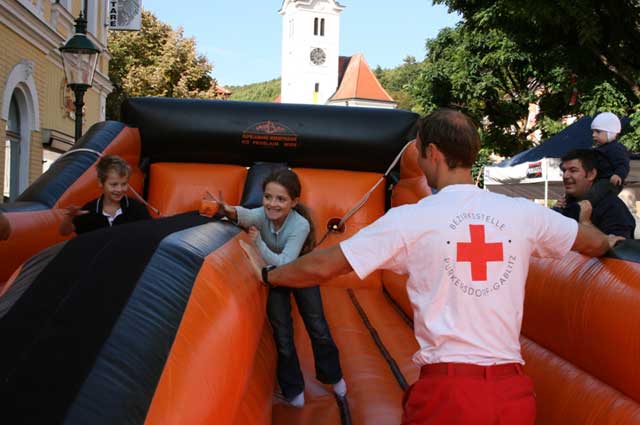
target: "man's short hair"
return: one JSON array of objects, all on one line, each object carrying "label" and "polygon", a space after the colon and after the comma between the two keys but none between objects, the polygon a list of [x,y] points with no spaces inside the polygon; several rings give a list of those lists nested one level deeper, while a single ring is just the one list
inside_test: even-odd
[{"label": "man's short hair", "polygon": [[480,139],[477,126],[469,117],[461,112],[452,109],[444,108],[437,110],[418,121],[418,137],[420,154],[425,157],[427,144],[434,143],[444,155],[448,166],[452,169],[458,167],[471,168],[476,160],[480,145]]},{"label": "man's short hair", "polygon": [[598,160],[598,154],[592,149],[574,149],[567,153],[561,157],[561,163],[572,160],[578,160],[581,162],[582,166],[586,173],[588,173],[597,168]]},{"label": "man's short hair", "polygon": [[99,181],[103,184],[106,180],[109,172],[113,171],[121,177],[130,176],[131,172],[131,167],[125,160],[120,157],[116,155],[108,155],[101,158],[97,164],[96,167]]}]

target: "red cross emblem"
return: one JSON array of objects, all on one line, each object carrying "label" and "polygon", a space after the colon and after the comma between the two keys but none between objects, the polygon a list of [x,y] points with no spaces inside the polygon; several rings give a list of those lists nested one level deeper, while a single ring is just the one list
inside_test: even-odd
[{"label": "red cross emblem", "polygon": [[471,242],[457,242],[457,262],[471,262],[471,275],[473,281],[483,281],[487,280],[487,263],[491,261],[503,261],[503,245],[501,242],[493,243],[485,243],[485,225],[469,225],[471,238]]}]

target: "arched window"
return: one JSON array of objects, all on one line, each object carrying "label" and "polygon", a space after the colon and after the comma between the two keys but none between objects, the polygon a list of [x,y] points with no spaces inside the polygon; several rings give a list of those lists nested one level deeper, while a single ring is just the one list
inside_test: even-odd
[{"label": "arched window", "polygon": [[6,126],[5,159],[4,191],[3,192],[5,201],[13,201],[19,193],[20,171],[20,157],[21,133],[22,127],[20,111],[16,94],[11,96],[8,119]]},{"label": "arched window", "polygon": [[318,18],[314,18],[314,35],[318,35]]},{"label": "arched window", "polygon": [[326,19],[322,18],[320,24],[320,35],[323,36],[324,36],[325,30],[325,20]]},{"label": "arched window", "polygon": [[7,195],[11,199],[15,199],[19,193],[26,189],[29,183],[31,164],[31,132],[40,128],[40,124],[38,109],[39,102],[34,78],[34,62],[23,60],[12,68],[5,82],[1,96],[0,111],[0,118],[6,122],[5,135],[5,168],[3,190],[3,195]]}]

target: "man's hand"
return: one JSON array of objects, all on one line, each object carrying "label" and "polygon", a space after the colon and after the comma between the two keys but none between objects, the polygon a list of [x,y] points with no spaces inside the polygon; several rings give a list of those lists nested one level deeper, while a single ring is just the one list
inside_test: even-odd
[{"label": "man's hand", "polygon": [[592,225],[591,219],[592,213],[592,206],[590,201],[586,200],[578,201],[579,208],[580,206],[579,222],[586,225]]},{"label": "man's hand", "polygon": [[608,237],[609,247],[612,248],[620,241],[625,239],[624,237],[611,234],[610,234],[606,237]]},{"label": "man's hand", "polygon": [[84,215],[90,212],[87,210],[83,210],[79,206],[72,205],[62,209],[63,213],[63,217],[59,227],[59,232],[62,236],[66,236],[72,233],[76,230],[73,223],[73,219],[78,216]]},{"label": "man's hand", "polygon": [[262,269],[266,264],[266,263],[259,253],[254,245],[249,244],[242,240],[239,241],[239,242],[243,251],[245,255],[249,261],[254,274],[258,281],[262,282]]},{"label": "man's hand", "polygon": [[622,180],[621,177],[615,174],[613,174],[610,179],[610,183],[616,186],[620,186],[622,184]]},{"label": "man's hand", "polygon": [[559,199],[558,199],[555,205],[555,207],[562,209],[564,209],[567,205],[566,195]]},{"label": "man's hand", "polygon": [[215,196],[207,190],[205,193],[205,199],[212,200],[218,203],[219,207],[219,211],[223,217],[229,217],[233,222],[237,221],[237,215],[235,207],[229,205],[224,201],[222,191],[218,191],[218,196]]},{"label": "man's hand", "polygon": [[90,212],[87,210],[83,210],[78,206],[72,205],[65,208],[63,208],[63,212],[66,217],[70,217],[72,219],[76,217],[77,216],[88,214]]}]

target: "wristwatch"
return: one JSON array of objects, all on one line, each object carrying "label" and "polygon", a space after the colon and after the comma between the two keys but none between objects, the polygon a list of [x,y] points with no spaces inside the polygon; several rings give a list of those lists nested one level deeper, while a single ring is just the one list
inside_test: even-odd
[{"label": "wristwatch", "polygon": [[267,287],[273,287],[273,285],[269,282],[268,277],[268,273],[272,270],[276,268],[276,266],[274,265],[266,265],[261,269],[261,273],[262,281]]}]

